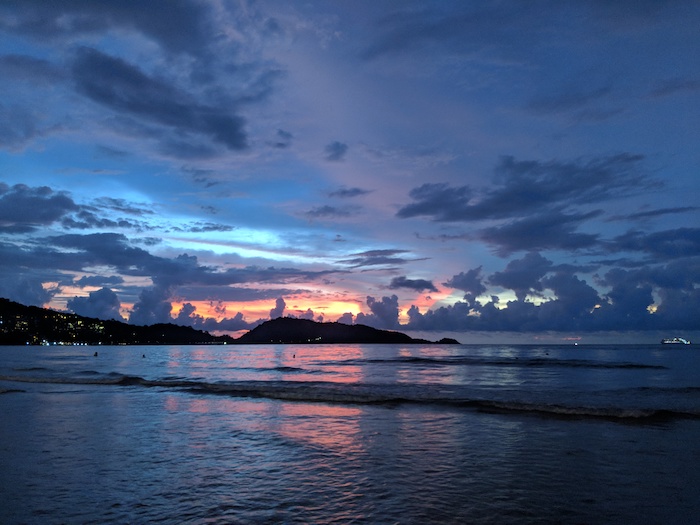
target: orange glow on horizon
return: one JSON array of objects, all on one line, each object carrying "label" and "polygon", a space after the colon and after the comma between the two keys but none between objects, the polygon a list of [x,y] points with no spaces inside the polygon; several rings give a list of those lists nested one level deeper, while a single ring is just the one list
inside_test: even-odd
[{"label": "orange glow on horizon", "polygon": [[[173,301],[171,314],[173,318],[177,317],[185,303],[192,304],[196,309],[194,314],[207,318],[211,317],[219,321],[225,318],[234,317],[238,312],[242,313],[246,321],[251,322],[260,319],[266,319],[270,317],[270,312],[276,305],[274,300],[267,299],[248,302],[228,302],[219,304],[208,301],[189,301],[180,299]],[[352,301],[334,301],[328,302],[321,300],[315,300],[308,297],[298,298],[292,297],[284,297],[286,305],[283,315],[301,316],[309,309],[313,310],[315,320],[322,315],[325,322],[337,321],[344,313],[352,313],[354,318],[361,310],[359,303]],[[225,309],[222,313],[222,305]]]}]

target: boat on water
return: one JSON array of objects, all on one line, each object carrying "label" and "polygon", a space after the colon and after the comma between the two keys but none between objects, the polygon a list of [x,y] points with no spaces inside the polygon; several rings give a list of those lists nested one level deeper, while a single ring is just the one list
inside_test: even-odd
[{"label": "boat on water", "polygon": [[683,344],[688,345],[692,343],[690,341],[683,338],[678,337],[674,337],[672,338],[668,338],[662,339],[661,343],[664,344]]}]

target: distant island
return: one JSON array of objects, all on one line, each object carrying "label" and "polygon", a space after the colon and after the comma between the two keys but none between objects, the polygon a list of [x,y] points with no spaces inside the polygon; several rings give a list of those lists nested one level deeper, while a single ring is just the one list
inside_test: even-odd
[{"label": "distant island", "polygon": [[[433,342],[422,339],[416,339],[400,332],[376,329],[365,325],[350,325],[334,322],[316,322],[311,320],[283,317],[264,322],[234,341],[239,344],[251,344],[274,343],[291,344],[298,343],[345,344],[355,343],[374,344],[380,343],[389,344],[424,344]],[[445,338],[432,344],[460,344],[457,340]]]},{"label": "distant island", "polygon": [[[181,345],[206,344],[363,344],[423,344],[432,342],[422,339],[415,339],[403,333],[377,329],[363,325],[350,325],[334,322],[322,322],[286,317],[266,321],[237,339],[227,335],[218,336],[190,327],[175,325],[170,323],[145,326],[132,325],[116,320],[103,320],[31,306],[27,306],[0,297],[0,345]],[[460,344],[455,339],[442,339],[434,344]]]}]

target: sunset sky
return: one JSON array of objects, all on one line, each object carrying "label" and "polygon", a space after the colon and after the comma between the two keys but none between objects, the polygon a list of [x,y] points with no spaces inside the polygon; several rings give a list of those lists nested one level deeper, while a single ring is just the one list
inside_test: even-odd
[{"label": "sunset sky", "polygon": [[623,331],[684,335],[700,329],[700,3],[695,1],[397,1],[174,0],[170,1],[4,0],[0,12],[0,296],[23,303],[138,324],[173,322],[216,332],[247,330],[266,318],[288,315],[419,332],[554,333],[566,338]]}]

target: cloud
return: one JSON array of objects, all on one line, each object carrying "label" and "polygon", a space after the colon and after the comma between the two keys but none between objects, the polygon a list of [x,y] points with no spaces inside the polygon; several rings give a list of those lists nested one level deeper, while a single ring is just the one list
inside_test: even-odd
[{"label": "cloud", "polygon": [[153,210],[143,205],[127,201],[126,199],[107,197],[99,197],[94,200],[94,206],[130,215],[141,217],[151,216],[155,214]]},{"label": "cloud", "polygon": [[327,205],[323,205],[314,208],[304,213],[305,216],[311,219],[328,218],[343,218],[348,217],[353,213],[347,208],[341,208]]},{"label": "cloud", "polygon": [[445,183],[427,183],[411,190],[408,195],[416,202],[402,207],[397,213],[398,218],[407,218],[419,216],[433,216],[437,220],[460,220],[452,217],[456,213],[469,208],[473,193],[471,189],[465,186],[454,188]]},{"label": "cloud", "polygon": [[120,312],[121,304],[116,294],[110,289],[106,287],[90,293],[88,297],[75,297],[67,301],[67,307],[75,313],[82,316],[105,320],[112,319],[125,321]]},{"label": "cloud", "polygon": [[408,252],[407,250],[391,249],[377,249],[353,254],[353,258],[340,260],[337,263],[348,265],[355,268],[366,266],[377,266],[403,264],[407,263],[409,259],[396,256]]},{"label": "cloud", "polygon": [[553,263],[538,253],[534,252],[530,252],[521,259],[510,261],[502,272],[496,272],[490,276],[489,281],[492,284],[513,290],[516,294],[518,300],[525,300],[526,296],[534,292],[541,292],[543,288],[542,278],[553,269]]},{"label": "cloud", "polygon": [[11,187],[4,183],[0,183],[0,231],[7,233],[28,233],[36,230],[41,226],[49,225],[71,213],[78,210],[79,206],[65,192],[56,192],[46,186],[32,188],[23,184],[18,184]]},{"label": "cloud", "polygon": [[206,54],[211,35],[210,14],[207,3],[185,0],[173,0],[168,3],[166,17],[161,5],[144,3],[130,0],[117,2],[100,3],[77,1],[45,2],[41,0],[24,0],[21,4],[21,9],[12,10],[12,16],[0,16],[0,27],[5,30],[30,36],[37,39],[56,39],[79,35],[101,34],[112,29],[120,29],[124,31],[138,31],[160,45],[163,49],[173,53],[186,53],[200,57]]},{"label": "cloud", "polygon": [[275,135],[275,140],[269,143],[271,146],[278,149],[285,149],[289,147],[291,143],[293,136],[290,132],[285,131],[281,129],[278,129]]},{"label": "cloud", "polygon": [[[551,262],[536,254],[529,254],[524,259],[512,262],[506,270],[499,275],[495,274],[489,277],[490,282],[500,283],[515,290],[518,298],[502,305],[497,296],[482,304],[471,299],[422,313],[413,305],[409,310],[409,329],[424,330],[462,331],[466,330],[538,332],[550,330],[559,331],[590,331],[616,329],[627,329],[631,322],[622,322],[616,326],[613,318],[608,316],[606,308],[610,306],[606,299],[601,297],[595,289],[575,275],[570,267],[555,267]],[[536,305],[525,297],[532,291],[548,290],[552,298]]]},{"label": "cloud", "polygon": [[206,318],[196,313],[196,307],[190,303],[184,303],[177,315],[172,321],[175,325],[190,326],[196,329],[211,332],[219,331],[228,332],[233,332],[252,329],[263,321],[262,319],[252,322],[247,322],[241,312],[236,313],[233,317],[225,317],[220,320],[213,318]]},{"label": "cloud", "polygon": [[332,143],[327,145],[324,150],[326,155],[325,158],[328,161],[338,162],[343,160],[347,152],[348,148],[347,144],[336,141]]},{"label": "cloud", "polygon": [[74,282],[75,285],[81,287],[90,287],[94,286],[107,287],[112,286],[119,285],[124,283],[124,279],[120,276],[110,276],[95,275],[91,276],[84,276]]},{"label": "cloud", "polygon": [[619,154],[585,161],[565,162],[519,161],[509,156],[501,158],[495,169],[494,185],[478,193],[468,186],[452,187],[445,183],[427,183],[411,190],[408,195],[415,201],[398,209],[397,217],[404,218],[423,216],[439,222],[460,222],[501,221],[463,237],[481,240],[494,246],[497,254],[505,256],[514,252],[546,249],[577,250],[593,247],[599,243],[599,234],[581,233],[576,230],[585,222],[602,215],[601,209],[584,211],[586,207],[616,198],[622,190],[629,195],[657,187],[658,183],[647,176],[639,167],[643,157],[639,155]]},{"label": "cloud", "polygon": [[481,274],[482,270],[482,265],[466,272],[461,272],[443,283],[442,285],[461,290],[474,297],[481,295],[486,292],[486,288],[483,283]]},{"label": "cloud", "polygon": [[366,190],[356,187],[352,188],[341,188],[329,193],[329,197],[346,198],[353,198],[365,195],[372,192],[370,190]]},{"label": "cloud", "polygon": [[633,220],[645,220],[666,215],[687,213],[688,212],[697,211],[700,207],[694,206],[685,206],[681,207],[662,208],[640,212],[624,215],[617,215],[613,216],[608,219],[610,221]]},{"label": "cloud", "polygon": [[140,292],[138,301],[134,305],[129,316],[129,324],[138,325],[144,326],[161,323],[171,323],[173,319],[171,318],[172,306],[170,299],[173,294],[173,288],[169,286],[154,286],[153,288],[145,289]]},{"label": "cloud", "polygon": [[27,55],[13,54],[0,55],[0,73],[6,78],[11,78],[14,80],[22,80],[30,82],[43,83],[54,83],[65,79],[65,73],[63,70],[47,60]]},{"label": "cloud", "polygon": [[350,312],[346,312],[339,317],[336,322],[343,324],[352,325],[354,321],[354,317],[352,313]]},{"label": "cloud", "polygon": [[46,130],[40,129],[40,119],[34,111],[20,107],[10,107],[0,104],[0,148],[8,150],[17,150],[22,148],[33,139],[44,134]]},{"label": "cloud", "polygon": [[275,307],[270,310],[270,319],[275,319],[283,316],[286,307],[286,303],[282,297],[277,298]]},{"label": "cloud", "polygon": [[643,252],[660,259],[671,259],[696,256],[700,255],[700,228],[684,227],[676,229],[647,233],[635,230],[616,237],[607,245],[611,251],[622,251]]},{"label": "cloud", "polygon": [[99,217],[95,214],[85,209],[83,209],[71,217],[64,217],[60,222],[63,227],[67,229],[87,230],[90,229],[126,229],[143,230],[150,229],[145,223],[132,221],[124,219],[115,220]]},{"label": "cloud", "polygon": [[502,257],[518,251],[542,250],[546,249],[559,250],[579,250],[595,246],[599,238],[598,234],[576,233],[577,227],[590,218],[598,216],[602,213],[595,211],[584,214],[565,214],[558,211],[547,213],[542,213],[518,220],[512,221],[500,226],[485,228],[478,233],[478,238],[489,244],[495,246],[495,252]]},{"label": "cloud", "polygon": [[7,298],[25,305],[36,306],[42,307],[52,299],[58,289],[54,287],[50,288],[44,288],[43,283],[48,281],[47,277],[38,273],[35,274],[24,271],[7,272],[0,277],[0,297]]},{"label": "cloud", "polygon": [[372,314],[358,313],[355,319],[355,324],[362,324],[382,329],[399,329],[398,317],[399,313],[398,298],[395,294],[390,297],[383,297],[380,301],[371,296],[367,296],[366,303],[369,308]]},{"label": "cloud", "polygon": [[121,114],[127,114],[143,120],[148,123],[159,125],[186,135],[191,134],[206,136],[234,151],[247,150],[247,138],[244,129],[244,119],[230,112],[229,108],[208,106],[199,103],[194,97],[163,80],[150,77],[140,69],[119,58],[112,57],[92,48],[83,47],[78,52],[72,68],[72,75],[78,91],[97,103]]},{"label": "cloud", "polygon": [[388,289],[394,289],[405,288],[417,291],[418,292],[422,292],[426,290],[434,292],[438,291],[432,282],[424,279],[409,279],[403,275],[392,279]]},{"label": "cloud", "polygon": [[[608,330],[700,330],[700,320],[697,315],[700,299],[697,284],[700,280],[700,254],[659,265],[645,265],[632,269],[612,268],[598,279],[601,286],[607,287],[607,291],[598,290],[575,273],[581,270],[589,271],[593,269],[555,264],[538,253],[532,252],[519,259],[510,261],[503,271],[494,273],[484,279],[490,284],[513,290],[517,298],[504,304],[495,295],[490,301],[482,303],[465,296],[465,300],[424,312],[414,305],[408,309],[409,322],[403,329],[422,330],[462,331],[466,330],[536,332],[551,330],[565,332],[586,332]],[[532,295],[539,296],[542,300],[536,303],[529,300]]]},{"label": "cloud", "polygon": [[82,269],[87,266],[104,264],[113,266],[128,275],[148,275],[156,272],[150,271],[167,265],[166,261],[152,255],[143,249],[131,246],[125,235],[114,233],[96,233],[88,235],[70,234],[46,237],[44,240],[45,246],[72,249],[68,252],[62,251],[65,255],[57,257],[53,262],[58,268],[69,269]]},{"label": "cloud", "polygon": [[[295,316],[298,318],[301,319],[313,320],[317,320],[315,315],[312,309],[309,308],[305,311],[301,312]],[[318,320],[322,323],[322,316],[320,316]]]},{"label": "cloud", "polygon": [[184,228],[176,227],[172,229],[175,231],[181,231],[193,233],[220,232],[226,232],[233,231],[235,228],[229,225],[208,222],[202,221],[198,221],[192,225],[188,227]]},{"label": "cloud", "polygon": [[409,195],[415,202],[404,206],[396,213],[400,219],[426,215],[436,221],[449,222],[463,222],[520,217],[543,210],[561,209],[562,207],[595,203],[617,197],[621,190],[636,192],[652,188],[655,184],[638,168],[643,156],[626,154],[595,158],[586,162],[560,162],[518,161],[511,156],[502,157],[495,169],[495,185],[478,195],[468,186],[452,187],[444,183],[427,183],[410,191]]},{"label": "cloud", "polygon": [[470,3],[454,4],[449,12],[444,12],[440,3],[427,8],[408,8],[396,10],[386,15],[380,22],[376,28],[378,36],[365,48],[361,55],[364,60],[375,60],[386,55],[395,56],[400,53],[413,54],[418,50],[439,46],[443,52],[472,56],[480,53],[490,57],[509,58],[522,55],[522,50],[529,47],[541,27],[546,23],[546,19],[536,16],[538,10],[528,9],[516,2],[503,4],[495,3]]}]

